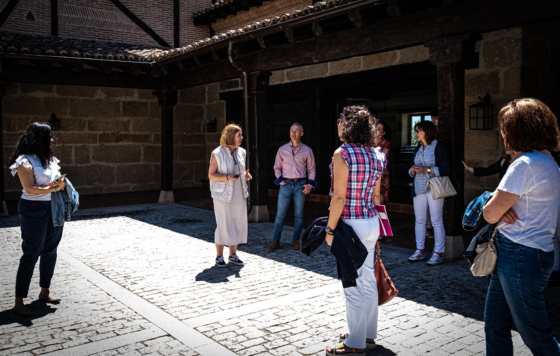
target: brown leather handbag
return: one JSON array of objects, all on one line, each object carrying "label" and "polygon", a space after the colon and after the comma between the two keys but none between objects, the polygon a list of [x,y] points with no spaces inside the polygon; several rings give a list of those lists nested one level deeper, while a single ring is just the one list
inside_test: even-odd
[{"label": "brown leather handbag", "polygon": [[398,290],[395,285],[388,273],[382,261],[381,256],[381,251],[380,242],[377,240],[376,249],[375,262],[374,266],[374,270],[378,291],[378,305],[382,305],[390,301],[394,297],[398,294]]}]

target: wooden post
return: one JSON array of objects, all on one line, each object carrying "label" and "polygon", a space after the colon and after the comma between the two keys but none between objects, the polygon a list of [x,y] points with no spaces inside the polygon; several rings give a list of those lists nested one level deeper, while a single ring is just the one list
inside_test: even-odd
[{"label": "wooden post", "polygon": [[254,72],[248,74],[248,78],[247,82],[248,88],[248,126],[245,134],[248,138],[247,157],[248,155],[248,166],[254,178],[250,185],[250,201],[251,209],[249,215],[249,220],[253,222],[262,222],[269,221],[269,215],[267,203],[267,195],[266,182],[262,179],[265,177],[264,166],[261,161],[264,147],[264,143],[262,139],[265,128],[266,110],[266,92],[269,84],[270,72]]},{"label": "wooden post", "polygon": [[464,36],[437,39],[427,44],[430,50],[430,60],[437,68],[438,104],[438,134],[439,140],[448,150],[450,162],[450,177],[458,193],[455,197],[446,199],[445,206],[445,218],[447,238],[446,245],[446,258],[453,259],[461,256],[464,248],[463,244],[461,223],[464,207],[464,174],[461,161],[464,157],[464,138],[465,134],[464,107],[465,95],[464,97],[465,72],[463,60]]},{"label": "wooden post", "polygon": [[3,110],[2,103],[3,97],[5,93],[5,89],[0,82],[0,150],[1,148],[0,155],[0,166],[2,170],[0,173],[0,215],[8,215],[7,207],[5,199],[4,171],[5,167],[4,166],[4,153],[3,130]]},{"label": "wooden post", "polygon": [[166,88],[154,93],[157,97],[161,110],[161,189],[158,203],[170,203],[174,202],[173,185],[173,130],[174,108],[177,102],[177,90]]}]

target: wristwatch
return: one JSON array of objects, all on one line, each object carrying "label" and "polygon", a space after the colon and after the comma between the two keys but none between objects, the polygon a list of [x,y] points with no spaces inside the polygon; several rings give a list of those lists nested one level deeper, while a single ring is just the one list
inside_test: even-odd
[{"label": "wristwatch", "polygon": [[330,235],[334,235],[334,230],[327,226],[325,229],[326,234]]}]

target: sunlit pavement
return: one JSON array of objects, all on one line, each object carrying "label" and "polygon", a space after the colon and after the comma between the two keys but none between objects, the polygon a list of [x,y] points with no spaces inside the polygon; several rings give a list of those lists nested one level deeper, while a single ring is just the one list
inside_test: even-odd
[{"label": "sunlit pavement", "polygon": [[[66,223],[52,289],[53,294],[62,298],[62,304],[48,308],[35,303],[37,317],[22,320],[11,313],[15,277],[20,251],[19,228],[16,217],[0,218],[0,299],[0,354],[107,355],[321,355],[327,344],[336,342],[337,335],[345,332],[345,311],[341,284],[336,278],[335,261],[324,245],[310,257],[289,249],[289,227],[284,232],[285,248],[270,254],[265,253],[272,229],[272,224],[251,224],[248,245],[241,247],[240,257],[245,263],[244,267],[217,268],[213,266],[215,255],[213,241],[214,221],[211,211],[175,204],[133,206],[82,211],[78,220]],[[411,264],[405,260],[411,251],[395,247],[383,248],[384,261],[401,294],[388,304],[380,307],[378,346],[370,355],[461,355],[482,354],[484,350],[482,311],[487,279],[476,279],[470,276],[466,262],[459,261],[431,268],[422,263]],[[516,355],[530,354],[516,333],[514,339]],[[30,297],[38,296],[38,269],[32,281]]]}]

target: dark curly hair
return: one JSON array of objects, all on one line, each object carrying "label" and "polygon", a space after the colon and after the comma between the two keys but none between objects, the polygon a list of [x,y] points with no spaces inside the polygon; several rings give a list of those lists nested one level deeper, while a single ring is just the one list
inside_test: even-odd
[{"label": "dark curly hair", "polygon": [[499,125],[504,141],[505,149],[521,152],[525,152],[533,150],[546,150],[553,151],[558,150],[560,142],[560,132],[556,117],[549,107],[540,100],[531,98],[514,99],[508,103],[499,111],[498,118]]},{"label": "dark curly hair", "polygon": [[15,150],[10,160],[10,164],[14,163],[18,156],[25,154],[30,155],[37,155],[41,162],[44,168],[46,168],[54,153],[52,148],[51,141],[53,138],[53,131],[48,123],[34,122],[28,126],[24,134],[20,137]]},{"label": "dark curly hair", "polygon": [[347,143],[370,145],[372,137],[372,122],[375,120],[365,106],[352,105],[344,107],[337,124],[341,125],[342,131],[340,136],[341,140]]}]

